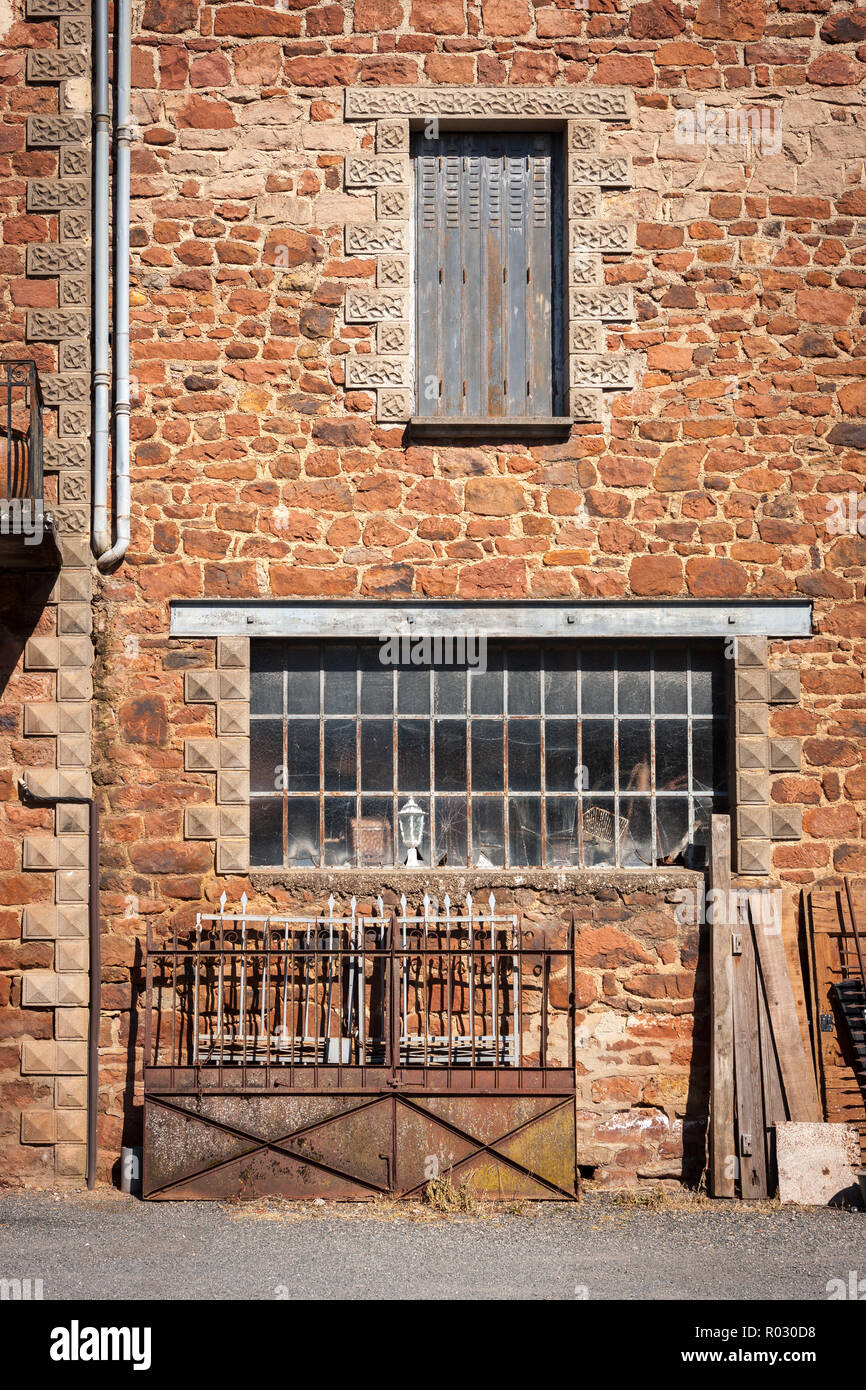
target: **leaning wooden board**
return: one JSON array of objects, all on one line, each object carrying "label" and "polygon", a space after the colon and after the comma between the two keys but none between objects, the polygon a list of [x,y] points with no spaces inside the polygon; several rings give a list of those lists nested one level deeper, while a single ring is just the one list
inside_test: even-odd
[{"label": "leaning wooden board", "polygon": [[[831,987],[843,978],[843,945],[850,942],[841,895],[844,889],[835,890],[813,890],[810,895],[810,910],[807,920],[811,950],[811,988],[815,1046],[826,1121],[855,1125],[860,1133],[862,1157],[866,1163],[866,1103],[859,1083],[846,1055],[846,1041],[842,1033],[843,1025]],[[854,888],[855,907],[860,921],[866,920],[866,892],[861,884]]]}]

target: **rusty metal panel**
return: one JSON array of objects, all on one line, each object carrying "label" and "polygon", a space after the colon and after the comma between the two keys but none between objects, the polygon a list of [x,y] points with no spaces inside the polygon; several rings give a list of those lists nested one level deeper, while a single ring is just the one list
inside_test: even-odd
[{"label": "rusty metal panel", "polygon": [[[560,1040],[573,1034],[573,933],[563,933],[558,945],[497,912],[492,897],[486,914],[468,896],[464,913],[445,902],[441,916],[425,898],[422,913],[411,915],[404,900],[398,916],[336,918],[332,900],[326,918],[264,918],[246,912],[202,917],[186,939],[174,928],[165,944],[148,943],[146,973],[144,1195],[151,1199],[288,1197],[363,1200],[379,1195],[418,1196],[430,1179],[448,1172],[489,1198],[575,1199],[578,1189],[575,1155],[574,1049]],[[551,975],[571,987],[554,1010],[548,983]],[[561,1016],[555,1043],[546,1017]]]}]

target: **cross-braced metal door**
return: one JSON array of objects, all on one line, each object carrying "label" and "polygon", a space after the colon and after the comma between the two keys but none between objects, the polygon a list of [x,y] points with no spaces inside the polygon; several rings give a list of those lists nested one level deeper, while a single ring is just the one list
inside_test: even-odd
[{"label": "cross-braced metal door", "polygon": [[556,943],[496,912],[492,896],[487,914],[475,911],[470,896],[462,913],[453,912],[447,897],[440,913],[426,897],[420,915],[383,912],[335,916],[333,899],[327,914],[315,919],[248,915],[201,917],[189,939],[148,946],[145,1090],[144,1195],[161,1199],[271,1196],[344,1199],[418,1195],[432,1178],[445,1176],[485,1197],[568,1200],[577,1196],[572,1003],[573,971],[570,931]]}]

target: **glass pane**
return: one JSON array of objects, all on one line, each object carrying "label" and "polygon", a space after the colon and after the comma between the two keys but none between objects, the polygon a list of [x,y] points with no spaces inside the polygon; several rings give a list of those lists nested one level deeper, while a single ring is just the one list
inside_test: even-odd
[{"label": "glass pane", "polygon": [[471,727],[472,751],[472,792],[495,791],[504,789],[504,723],[500,720],[473,720]]},{"label": "glass pane", "polygon": [[568,791],[579,790],[581,781],[577,755],[577,726],[574,720],[555,720],[547,719],[545,723],[545,784],[548,791]]},{"label": "glass pane", "polygon": [[614,727],[613,721],[603,720],[590,720],[583,723],[581,732],[582,761],[586,771],[586,789],[597,790],[613,790],[614,783],[613,768]]},{"label": "glass pane", "polygon": [[466,722],[458,720],[442,720],[435,723],[435,790],[440,791],[465,791],[467,782]]},{"label": "glass pane", "polygon": [[281,720],[251,720],[250,731],[250,788],[252,792],[272,792],[283,789],[283,741]]},{"label": "glass pane", "polygon": [[472,809],[472,862],[477,867],[496,867],[504,865],[504,803],[502,798],[473,798]]},{"label": "glass pane", "polygon": [[541,766],[541,725],[539,720],[516,719],[508,721],[508,781],[510,790],[523,791],[539,791],[541,784],[540,776]]},{"label": "glass pane", "polygon": [[620,801],[620,812],[622,833],[621,862],[625,867],[635,866],[645,867],[653,865],[652,834],[652,808],[650,796],[632,796]]},{"label": "glass pane", "polygon": [[356,764],[357,760],[356,733],[357,726],[355,720],[344,720],[326,719],[324,723],[324,787],[326,791],[341,791],[354,790],[356,786]]},{"label": "glass pane", "polygon": [[503,668],[501,648],[488,645],[487,654],[487,669],[483,672],[473,671],[470,676],[471,706],[472,714],[501,714],[503,710]]},{"label": "glass pane", "polygon": [[429,671],[425,670],[402,670],[398,672],[398,698],[397,708],[401,714],[420,714],[425,715],[429,713]]},{"label": "glass pane", "polygon": [[437,670],[434,675],[434,706],[436,714],[466,714],[467,673],[463,670]]},{"label": "glass pane", "polygon": [[353,815],[350,819],[350,839],[358,864],[376,866],[393,864],[393,807],[390,799],[380,798],[362,798],[360,820]]},{"label": "glass pane", "polygon": [[546,862],[550,865],[560,865],[577,864],[579,848],[578,837],[578,798],[569,796],[549,798],[546,803]]},{"label": "glass pane", "polygon": [[319,771],[319,725],[317,720],[288,720],[287,729],[287,769],[286,790],[291,792],[308,791],[318,791],[320,786]]},{"label": "glass pane", "polygon": [[393,788],[393,726],[390,720],[363,720],[361,727],[361,790],[388,789]]},{"label": "glass pane", "polygon": [[706,719],[693,720],[692,731],[692,763],[693,787],[698,790],[724,789],[726,782],[727,750],[726,721],[713,721]]},{"label": "glass pane", "polygon": [[365,644],[360,653],[361,674],[361,714],[390,714],[393,710],[393,669],[389,666],[383,666],[379,659],[379,647]]},{"label": "glass pane", "polygon": [[520,715],[540,713],[540,676],[536,651],[521,649],[508,649],[508,713]]},{"label": "glass pane", "polygon": [[608,714],[613,712],[614,704],[614,684],[612,664],[612,656],[606,652],[583,651],[581,661],[581,709],[584,714]]},{"label": "glass pane", "polygon": [[724,798],[714,800],[710,798],[698,798],[694,804],[694,818],[690,848],[686,860],[687,867],[700,870],[705,867],[709,860],[710,826],[711,817],[714,812],[723,812],[727,809]]},{"label": "glass pane", "polygon": [[292,714],[319,714],[319,652],[317,647],[297,647],[289,643],[285,649],[286,653],[287,677],[287,713]]},{"label": "glass pane", "polygon": [[509,797],[509,864],[521,866],[534,866],[541,864],[541,798]]},{"label": "glass pane", "polygon": [[328,714],[355,713],[357,702],[356,650],[351,647],[333,646],[327,643],[324,650],[324,712]]},{"label": "glass pane", "polygon": [[582,823],[585,866],[590,867],[614,865],[616,860],[616,842],[622,838],[622,832],[626,829],[621,819],[615,819],[613,798],[603,798],[593,797],[588,801],[584,801],[582,811]]},{"label": "glass pane", "polygon": [[319,805],[317,799],[300,798],[291,800],[287,806],[287,824],[288,836],[287,863],[294,867],[313,867],[319,864]]},{"label": "glass pane", "polygon": [[[429,797],[414,796],[414,800],[421,818],[421,836],[417,848],[418,859],[422,865],[430,865],[430,804]],[[398,802],[397,827],[397,863],[403,865],[407,863],[410,850],[410,844],[407,836],[413,829],[409,817],[401,817],[401,811],[409,805],[410,797],[401,797]],[[415,819],[414,811],[411,815],[411,821]]]},{"label": "glass pane", "polygon": [[685,653],[660,648],[655,655],[655,714],[687,713],[687,665]]},{"label": "glass pane", "polygon": [[329,866],[342,866],[352,863],[349,835],[349,822],[355,811],[355,802],[353,798],[335,798],[327,797],[324,803],[324,863]]},{"label": "glass pane", "polygon": [[465,797],[448,797],[437,797],[435,805],[436,824],[435,829],[435,851],[434,860],[436,865],[463,866],[467,863],[467,810]]},{"label": "glass pane", "polygon": [[254,865],[283,865],[283,801],[281,797],[251,798],[250,807],[250,862]]},{"label": "glass pane", "polygon": [[419,790],[428,791],[430,787],[430,728],[428,720],[400,720],[398,724],[398,785],[401,790]]},{"label": "glass pane", "polygon": [[645,651],[636,651],[626,650],[619,653],[618,669],[618,709],[621,714],[650,713],[650,682],[649,653]]},{"label": "glass pane", "polygon": [[619,784],[621,793],[627,790],[649,792],[651,783],[650,742],[650,720],[621,720],[618,725],[619,735]]},{"label": "glass pane", "polygon": [[545,711],[547,715],[575,715],[577,710],[577,691],[575,667],[575,655],[573,651],[559,648],[548,648],[545,653]]},{"label": "glass pane", "polygon": [[688,790],[688,725],[686,720],[657,720],[655,726],[656,752],[656,790]]},{"label": "glass pane", "polygon": [[283,649],[281,645],[255,641],[251,643],[250,658],[250,715],[265,714],[281,714],[283,705]]},{"label": "glass pane", "polygon": [[658,848],[659,862],[665,864],[682,864],[689,853],[690,835],[688,798],[658,798],[656,805]]},{"label": "glass pane", "polygon": [[724,659],[705,649],[692,650],[692,713],[699,714],[724,713],[726,709],[725,697],[725,664]]}]

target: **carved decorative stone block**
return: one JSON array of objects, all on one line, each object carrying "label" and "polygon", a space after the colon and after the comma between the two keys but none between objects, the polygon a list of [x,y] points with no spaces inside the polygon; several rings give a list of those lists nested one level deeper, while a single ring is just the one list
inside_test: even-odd
[{"label": "carved decorative stone block", "polygon": [[769,729],[769,710],[765,703],[738,703],[737,710],[737,732],[742,735],[767,737]]},{"label": "carved decorative stone block", "polygon": [[631,113],[631,96],[628,90],[597,87],[487,87],[347,86],[345,93],[345,116],[348,121],[393,116],[417,117],[430,116],[524,117],[595,118],[620,122],[628,121]]},{"label": "carved decorative stone block", "polygon": [[615,355],[595,354],[573,354],[570,358],[570,379],[574,386],[588,386],[597,388],[612,387],[631,389],[634,383],[633,357],[626,354]]},{"label": "carved decorative stone block", "polygon": [[249,704],[245,702],[233,701],[221,701],[217,708],[217,730],[219,735],[225,735],[249,737]]},{"label": "carved decorative stone block", "polygon": [[801,686],[799,670],[789,669],[783,669],[769,672],[769,703],[799,704],[800,700]]},{"label": "carved decorative stone block", "polygon": [[632,179],[631,160],[626,156],[607,157],[588,153],[570,153],[568,161],[568,176],[570,184],[586,184],[604,186],[630,186]]},{"label": "carved decorative stone block", "polygon": [[572,185],[568,191],[568,217],[582,219],[599,216],[601,201],[599,191],[597,187],[582,185]]},{"label": "carved decorative stone block", "polygon": [[240,737],[225,737],[218,740],[220,770],[235,770],[240,771],[249,769],[249,739]]},{"label": "carved decorative stone block", "polygon": [[184,744],[184,765],[186,770],[209,773],[216,772],[219,766],[219,742],[215,739],[185,739]]},{"label": "carved decorative stone block", "polygon": [[768,838],[770,831],[770,818],[769,807],[765,806],[740,807],[737,814],[737,831],[738,839],[755,839]]},{"label": "carved decorative stone block", "polygon": [[737,769],[750,770],[755,769],[762,770],[768,767],[768,740],[761,738],[750,738],[738,737],[735,742],[736,760]]},{"label": "carved decorative stone block", "polygon": [[246,873],[249,868],[249,845],[247,839],[219,839],[216,846],[216,873]]},{"label": "carved decorative stone block", "polygon": [[736,779],[737,793],[737,803],[742,804],[760,804],[769,802],[769,774],[762,771],[739,772]]},{"label": "carved decorative stone block", "polygon": [[379,222],[371,224],[345,224],[345,243],[347,255],[363,256],[389,252],[404,252],[407,248],[407,225],[403,222]]},{"label": "carved decorative stone block", "polygon": [[409,188],[404,186],[386,186],[378,189],[376,193],[376,213],[378,219],[409,220],[411,203]]},{"label": "carved decorative stone block", "polygon": [[411,392],[405,390],[385,389],[377,392],[377,417],[381,422],[403,423],[411,419],[413,411]]},{"label": "carved decorative stone block", "polygon": [[572,354],[601,354],[604,349],[604,330],[602,324],[588,320],[572,320],[569,325],[569,349]]},{"label": "carved decorative stone block", "polygon": [[403,357],[387,358],[372,354],[349,356],[346,361],[346,384],[349,389],[389,386],[400,387],[408,385],[408,364]]},{"label": "carved decorative stone block", "polygon": [[570,153],[593,151],[599,148],[601,126],[598,121],[585,121],[569,120],[567,126],[567,146]]},{"label": "carved decorative stone block", "polygon": [[384,185],[409,185],[409,167],[407,158],[396,155],[348,155],[345,162],[345,185],[347,189],[360,188],[374,188]]},{"label": "carved decorative stone block", "polygon": [[602,418],[602,394],[598,391],[586,390],[572,387],[569,392],[569,403],[568,414],[576,423],[599,423]]},{"label": "carved decorative stone block", "polygon": [[572,286],[569,292],[569,314],[572,319],[607,320],[631,320],[634,316],[634,307],[631,287],[613,287],[585,288]]},{"label": "carved decorative stone block", "polygon": [[777,841],[798,840],[802,839],[802,807],[786,805],[771,807],[771,833],[772,839]]},{"label": "carved decorative stone block", "polygon": [[629,223],[618,223],[600,220],[588,220],[574,219],[569,223],[569,248],[571,252],[577,251],[627,253],[633,249],[633,229]]},{"label": "carved decorative stone block", "polygon": [[737,669],[735,677],[736,702],[761,702],[766,703],[768,692],[768,678],[766,670],[762,668]]},{"label": "carved decorative stone block", "polygon": [[376,331],[376,341],[377,353],[383,355],[408,354],[410,346],[410,328],[407,322],[383,322],[378,325]]},{"label": "carved decorative stone block", "polygon": [[770,873],[771,846],[769,841],[763,839],[755,840],[744,840],[737,841],[738,872],[745,875],[766,875]]},{"label": "carved decorative stone block", "polygon": [[408,119],[402,118],[379,120],[376,127],[376,148],[378,154],[409,154],[409,124]]},{"label": "carved decorative stone block", "polygon": [[379,322],[406,319],[408,305],[406,292],[400,289],[350,288],[345,299],[344,314],[347,323]]},{"label": "carved decorative stone block", "polygon": [[601,259],[600,254],[579,250],[571,252],[569,259],[569,269],[570,281],[571,285],[592,286],[599,286],[602,280]]},{"label": "carved decorative stone block", "polygon": [[219,699],[224,700],[244,700],[248,702],[250,697],[250,679],[248,671],[230,670],[219,672]]},{"label": "carved decorative stone block", "polygon": [[218,774],[217,783],[217,801],[220,805],[227,804],[246,804],[249,799],[249,774],[245,771],[222,771]]},{"label": "carved decorative stone block", "polygon": [[790,773],[799,772],[801,767],[801,757],[802,747],[801,740],[797,738],[774,738],[769,741],[769,767],[774,771]]},{"label": "carved decorative stone block", "polygon": [[215,670],[192,670],[184,673],[184,697],[186,703],[215,703],[219,696],[220,673]]},{"label": "carved decorative stone block", "polygon": [[389,253],[381,256],[377,262],[377,288],[403,288],[409,286],[409,275],[408,260],[407,256],[394,255]]},{"label": "carved decorative stone block", "polygon": [[217,649],[217,664],[218,668],[249,670],[250,658],[250,651],[249,638],[239,637],[218,638]]},{"label": "carved decorative stone block", "polygon": [[218,812],[216,806],[203,805],[199,806],[186,807],[184,814],[184,837],[188,840],[216,840],[218,824]]}]

